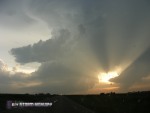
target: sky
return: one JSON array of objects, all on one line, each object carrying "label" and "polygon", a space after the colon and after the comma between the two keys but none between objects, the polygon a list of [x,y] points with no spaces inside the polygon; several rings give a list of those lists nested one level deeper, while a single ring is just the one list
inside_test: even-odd
[{"label": "sky", "polygon": [[103,92],[122,92],[137,91],[150,90],[150,12],[150,0],[0,0],[0,93],[39,93],[64,94],[95,94]]}]

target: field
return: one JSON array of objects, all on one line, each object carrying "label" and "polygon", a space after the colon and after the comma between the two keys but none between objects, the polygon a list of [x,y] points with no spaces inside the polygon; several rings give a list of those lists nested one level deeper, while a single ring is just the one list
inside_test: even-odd
[{"label": "field", "polygon": [[[32,113],[36,112],[34,113],[150,113],[150,91],[144,91],[142,92],[132,92],[119,94],[113,93],[109,93],[105,94],[103,93],[95,95],[60,95],[42,94],[0,94],[0,113],[28,113],[28,112]],[[40,107],[42,108],[30,107],[14,108],[8,109],[6,105],[8,100],[10,100],[14,102],[20,101],[23,102],[51,102],[54,104],[50,107],[48,108],[44,107],[46,108]]]}]

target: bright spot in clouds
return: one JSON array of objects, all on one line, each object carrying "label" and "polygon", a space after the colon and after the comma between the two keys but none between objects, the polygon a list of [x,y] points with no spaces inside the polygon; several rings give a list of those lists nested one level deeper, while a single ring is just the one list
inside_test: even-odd
[{"label": "bright spot in clouds", "polygon": [[99,82],[102,83],[100,82],[108,84],[113,82],[108,81],[112,78],[114,78],[120,75],[116,72],[114,71],[112,72],[104,73],[100,73],[98,76]]},{"label": "bright spot in clouds", "polygon": [[31,68],[23,68],[17,67],[19,68],[13,67],[8,67],[8,71],[12,74],[19,73],[31,74],[31,73],[36,71],[36,69],[31,69],[33,68],[29,69]]}]

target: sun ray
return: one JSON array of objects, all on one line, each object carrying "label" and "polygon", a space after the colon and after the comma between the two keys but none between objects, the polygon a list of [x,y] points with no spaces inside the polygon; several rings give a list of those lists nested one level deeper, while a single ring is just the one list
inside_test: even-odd
[{"label": "sun ray", "polygon": [[98,76],[99,82],[105,83],[108,84],[113,83],[109,81],[111,78],[114,78],[120,75],[115,71],[111,71],[113,72],[104,73],[100,73]]}]

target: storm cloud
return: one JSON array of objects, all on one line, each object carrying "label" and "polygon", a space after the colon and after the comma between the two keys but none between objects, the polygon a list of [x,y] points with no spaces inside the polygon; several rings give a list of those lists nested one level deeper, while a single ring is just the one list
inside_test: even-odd
[{"label": "storm cloud", "polygon": [[[140,56],[129,66],[128,67],[126,70],[124,70],[120,76],[116,78],[112,79],[112,81],[122,84],[120,86],[120,90],[128,90],[128,88],[130,88],[136,84],[141,82],[142,81],[144,80],[141,78],[149,77],[150,73],[150,48],[149,48],[145,51],[144,52],[141,56]],[[147,82],[143,83],[146,84],[146,83]],[[148,88],[147,90],[149,90]]]},{"label": "storm cloud", "polygon": [[[128,90],[135,83],[141,83],[142,78],[149,76],[149,59],[150,35],[149,31],[150,27],[150,13],[149,15],[150,7],[150,2],[147,0],[128,0],[124,1],[116,0],[111,1],[101,0],[41,0],[28,0],[25,2],[14,1],[12,5],[8,5],[8,10],[0,12],[5,16],[14,17],[14,22],[18,23],[17,25],[25,27],[35,23],[38,21],[45,23],[51,31],[51,35],[48,39],[43,41],[42,39],[29,45],[12,48],[9,52],[15,57],[15,61],[23,65],[28,63],[37,62],[41,64],[35,72],[31,73],[31,77],[28,78],[29,82],[35,80],[40,82],[40,85],[36,86],[28,87],[26,91],[34,89],[35,92],[39,92],[74,93],[85,92],[88,90],[93,89],[98,83],[98,73],[104,72],[115,71],[116,67],[118,67],[122,69],[119,76],[111,80],[112,81],[119,84],[120,90]],[[18,4],[23,4],[23,7],[18,7],[17,11],[15,6]],[[11,19],[7,18],[8,26]],[[10,4],[9,0],[3,3]]]},{"label": "storm cloud", "polygon": [[[7,65],[4,61],[0,60],[0,87],[1,85],[0,89],[0,93],[22,93],[33,92],[29,90],[29,86],[30,87],[35,86],[40,84],[40,82],[35,80],[31,80],[30,76],[28,76],[30,75],[22,72],[17,72],[11,71],[9,70]],[[27,88],[28,90],[23,90]]]},{"label": "storm cloud", "polygon": [[[42,84],[38,87],[33,88],[38,90],[36,91],[40,91],[45,92],[49,91],[53,93],[75,93],[85,91],[89,89],[90,88],[94,87],[94,84],[99,82],[98,81],[97,76],[92,76],[96,73],[97,69],[97,62],[91,59],[94,58],[87,48],[86,44],[78,37],[72,37],[69,31],[70,30],[62,29],[57,32],[58,33],[53,35],[51,39],[44,41],[39,41],[39,42],[32,45],[12,49],[11,52],[16,58],[16,61],[21,63],[22,64],[28,63],[31,62],[37,62],[41,63],[41,65],[38,69],[38,70],[33,73],[32,74],[31,80],[37,80],[42,82]],[[77,34],[80,34],[79,30]],[[88,71],[86,70],[90,70],[90,72]]]}]

